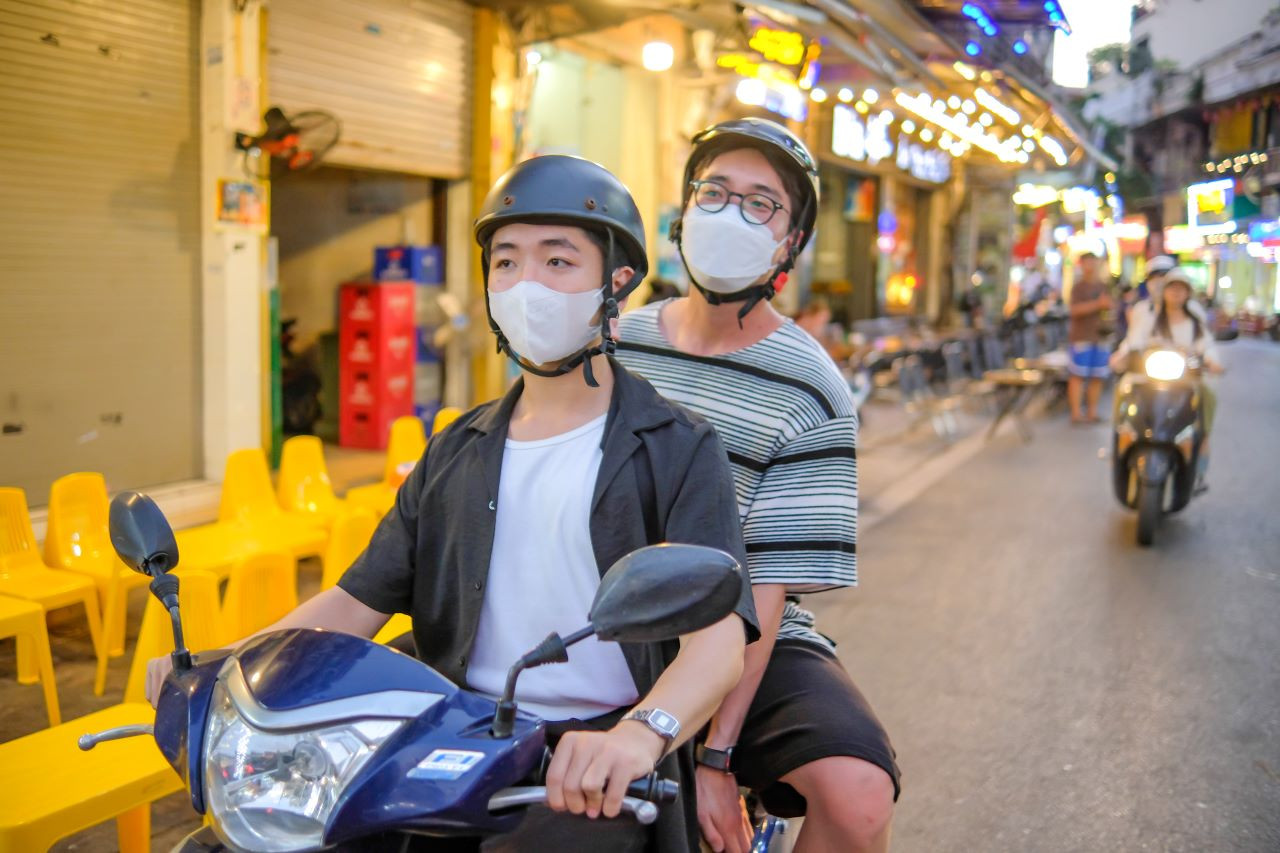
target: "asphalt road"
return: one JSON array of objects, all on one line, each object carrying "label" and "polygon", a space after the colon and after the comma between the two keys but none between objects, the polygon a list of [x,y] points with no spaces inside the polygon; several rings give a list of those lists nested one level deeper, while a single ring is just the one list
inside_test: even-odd
[{"label": "asphalt road", "polygon": [[1006,433],[949,472],[919,498],[859,535],[860,589],[818,596],[819,627],[839,641],[841,656],[891,732],[903,771],[903,793],[894,819],[894,851],[1280,851],[1280,392],[1280,345],[1242,339],[1222,346],[1229,373],[1218,382],[1220,401],[1207,493],[1160,527],[1154,549],[1136,547],[1134,515],[1118,505],[1109,493],[1108,426],[1070,427],[1063,414],[1037,422],[1030,445]]}]

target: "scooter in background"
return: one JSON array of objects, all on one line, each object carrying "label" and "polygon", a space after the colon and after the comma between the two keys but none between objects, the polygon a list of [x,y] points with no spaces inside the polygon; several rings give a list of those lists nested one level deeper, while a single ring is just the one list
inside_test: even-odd
[{"label": "scooter in background", "polygon": [[1128,508],[1137,510],[1137,542],[1145,547],[1151,545],[1162,517],[1184,509],[1196,493],[1196,479],[1202,443],[1205,437],[1200,386],[1201,363],[1196,357],[1173,348],[1157,347],[1133,356],[1131,370],[1117,383],[1112,452],[1112,479],[1116,498]]}]

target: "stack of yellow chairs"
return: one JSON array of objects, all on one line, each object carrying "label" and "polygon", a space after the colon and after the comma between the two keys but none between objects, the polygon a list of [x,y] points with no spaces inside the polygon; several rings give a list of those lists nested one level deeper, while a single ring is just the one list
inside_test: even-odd
[{"label": "stack of yellow chairs", "polygon": [[334,524],[325,557],[321,585],[322,590],[333,587],[341,577],[368,545],[378,524],[378,517],[368,508],[356,507],[343,513]]},{"label": "stack of yellow chairs", "polygon": [[[49,567],[43,562],[31,523],[25,494],[21,488],[0,488],[0,595],[5,595],[39,604],[47,611],[78,604],[84,608],[93,645],[100,668],[105,666],[107,646],[102,635],[97,588],[93,580],[83,575]],[[28,643],[21,643],[18,661],[20,680],[29,683],[34,682],[35,650]]]},{"label": "stack of yellow chairs", "polygon": [[[150,848],[150,802],[182,789],[181,780],[164,759],[151,736],[143,736],[104,743],[85,753],[76,745],[80,735],[123,725],[153,723],[154,711],[144,698],[147,662],[173,650],[169,616],[158,601],[149,598],[127,684],[124,703],[0,745],[0,853],[34,853],[46,850],[57,840],[107,820],[115,819],[121,853],[146,853]],[[192,652],[218,647],[222,641],[217,578],[209,572],[180,570],[183,633]]]},{"label": "stack of yellow chairs", "polygon": [[232,568],[223,600],[221,613],[225,635],[228,641],[235,642],[275,623],[297,607],[297,566],[293,556],[286,552],[265,552],[241,559]]},{"label": "stack of yellow chairs", "polygon": [[[397,418],[392,424],[383,478],[377,483],[348,490],[345,497],[351,505],[371,509],[379,518],[389,512],[394,503],[399,488],[423,454],[426,447],[426,437],[420,420],[415,417]],[[461,415],[461,411],[452,407],[444,407],[436,414],[432,428],[432,436],[441,431]]]},{"label": "stack of yellow chairs", "polygon": [[111,545],[108,525],[109,503],[104,479],[102,474],[82,472],[64,476],[54,482],[51,489],[44,549],[45,560],[49,565],[75,572],[91,579],[97,587],[99,601],[102,605],[107,655],[99,658],[94,685],[94,695],[102,695],[105,683],[107,657],[123,656],[126,633],[127,599],[129,590],[145,584],[148,578],[123,565]]},{"label": "stack of yellow chairs", "polygon": [[[326,554],[321,589],[327,589],[335,585],[344,573],[368,545],[379,521],[369,509],[355,508],[342,515],[333,528],[329,549]],[[410,617],[404,614],[394,614],[382,629],[373,638],[376,642],[385,643],[409,631],[412,625]]]},{"label": "stack of yellow chairs", "polygon": [[178,531],[175,533],[183,566],[211,571],[225,579],[236,562],[257,553],[283,551],[297,558],[322,555],[328,539],[324,524],[313,515],[287,511],[281,508],[272,485],[265,455],[261,449],[244,449],[229,454],[221,495],[218,522]]},{"label": "stack of yellow chairs", "polygon": [[277,484],[279,503],[284,510],[311,518],[328,530],[344,510],[345,502],[335,495],[325,464],[322,442],[317,436],[294,436],[284,442]]}]

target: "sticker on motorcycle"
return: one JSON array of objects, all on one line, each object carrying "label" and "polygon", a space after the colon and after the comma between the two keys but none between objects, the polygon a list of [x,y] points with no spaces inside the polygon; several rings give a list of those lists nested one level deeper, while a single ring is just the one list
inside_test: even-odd
[{"label": "sticker on motorcycle", "polygon": [[439,749],[432,752],[408,773],[408,778],[454,780],[459,778],[477,766],[484,757],[484,753],[471,751]]}]

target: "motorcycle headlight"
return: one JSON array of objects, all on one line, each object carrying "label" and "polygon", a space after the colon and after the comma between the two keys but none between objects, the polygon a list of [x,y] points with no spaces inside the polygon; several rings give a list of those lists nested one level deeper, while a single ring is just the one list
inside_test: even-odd
[{"label": "motorcycle headlight", "polygon": [[373,755],[377,748],[401,728],[405,720],[377,719],[354,720],[301,730],[267,730],[254,726],[240,712],[222,679],[216,684],[206,732],[204,771],[207,809],[215,818],[215,829],[233,846],[262,853],[294,853],[322,848],[324,828],[344,788]]},{"label": "motorcycle headlight", "polygon": [[1186,358],[1178,352],[1167,350],[1157,350],[1146,356],[1144,363],[1145,372],[1150,378],[1161,381],[1173,381],[1183,377],[1186,367]]}]

